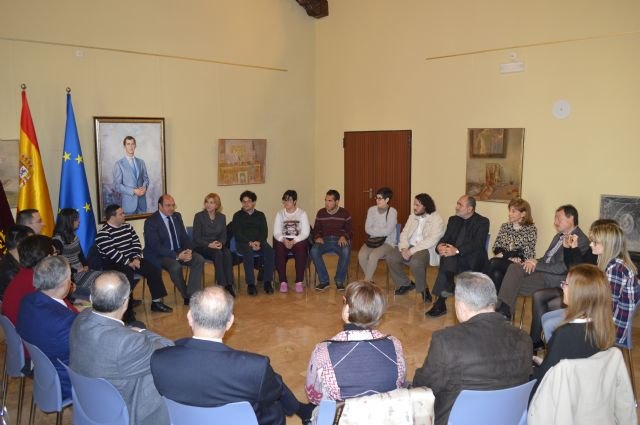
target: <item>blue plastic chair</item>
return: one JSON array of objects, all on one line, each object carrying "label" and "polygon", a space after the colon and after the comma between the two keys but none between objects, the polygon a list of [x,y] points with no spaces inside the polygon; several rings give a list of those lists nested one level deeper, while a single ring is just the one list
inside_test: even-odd
[{"label": "blue plastic chair", "polygon": [[24,348],[21,339],[12,323],[7,317],[2,315],[0,318],[0,326],[2,327],[5,337],[5,346],[6,344],[3,372],[2,389],[3,393],[2,400],[2,416],[6,416],[7,410],[6,406],[8,387],[8,378],[20,378],[20,382],[18,404],[16,418],[16,423],[19,425],[21,421],[24,396],[25,376],[22,372],[25,363]]},{"label": "blue plastic chair", "polygon": [[129,425],[129,416],[127,407],[125,402],[121,395],[115,387],[105,379],[88,377],[80,374],[76,372],[59,360],[69,374],[72,385],[73,413],[73,425]]},{"label": "blue plastic chair", "polygon": [[519,386],[500,390],[487,391],[467,390],[461,391],[452,408],[448,421],[448,425],[512,425],[521,423],[522,419],[526,418],[526,414],[530,393],[536,381],[533,380]]},{"label": "blue plastic chair", "polygon": [[334,421],[336,410],[336,400],[321,400],[320,404],[317,409],[318,409],[316,420],[316,425],[332,425]]},{"label": "blue plastic chair", "polygon": [[61,425],[62,421],[62,412],[64,408],[72,404],[72,398],[62,400],[60,380],[56,369],[50,360],[39,348],[34,345],[24,341],[34,366],[33,393],[30,411],[29,424],[33,425],[35,418],[35,406],[44,412],[57,412],[56,424]]},{"label": "blue plastic chair", "polygon": [[254,411],[249,402],[245,401],[227,404],[219,407],[201,407],[185,405],[163,397],[169,413],[171,425],[215,424],[252,425],[259,425]]}]

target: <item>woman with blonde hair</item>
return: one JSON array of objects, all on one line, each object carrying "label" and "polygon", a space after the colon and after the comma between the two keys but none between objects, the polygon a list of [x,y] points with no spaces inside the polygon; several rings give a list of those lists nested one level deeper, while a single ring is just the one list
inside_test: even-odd
[{"label": "woman with blonde hair", "polygon": [[497,291],[499,291],[505,274],[509,266],[514,263],[521,263],[528,259],[535,259],[535,250],[537,238],[537,229],[534,223],[529,203],[525,200],[521,198],[515,198],[508,203],[508,222],[502,224],[494,243],[493,250],[495,256],[490,260],[489,267],[487,274],[493,281]]},{"label": "woman with blonde hair", "polygon": [[195,214],[193,222],[193,241],[195,246],[195,250],[205,258],[214,262],[215,272],[216,284],[224,287],[232,296],[236,296],[232,285],[234,285],[232,256],[230,250],[226,247],[227,239],[226,218],[222,212],[222,205],[220,197],[217,193],[208,193],[204,199],[204,206],[203,210]]},{"label": "woman with blonde hair", "polygon": [[345,323],[344,330],[328,340],[316,345],[308,365],[305,388],[309,401],[314,404],[319,404],[322,399],[337,400],[386,392],[405,386],[406,365],[400,341],[375,329],[379,323],[386,309],[386,298],[381,288],[370,282],[363,281],[349,283],[346,289],[341,317]]},{"label": "woman with blonde hair", "polygon": [[613,322],[611,318],[612,304],[611,292],[605,273],[595,265],[581,264],[571,269],[562,285],[563,291],[563,301],[568,306],[565,318],[553,334],[548,346],[547,355],[541,363],[539,357],[534,357],[535,362],[541,365],[534,371],[535,378],[540,382],[549,369],[564,359],[576,359],[587,358],[614,345],[615,341],[615,331]]}]

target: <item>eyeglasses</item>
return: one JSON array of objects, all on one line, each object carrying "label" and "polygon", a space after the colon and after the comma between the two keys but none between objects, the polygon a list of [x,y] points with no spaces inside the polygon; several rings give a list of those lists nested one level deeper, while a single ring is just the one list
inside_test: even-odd
[{"label": "eyeglasses", "polygon": [[376,196],[376,200],[382,200],[385,199],[381,196]]}]

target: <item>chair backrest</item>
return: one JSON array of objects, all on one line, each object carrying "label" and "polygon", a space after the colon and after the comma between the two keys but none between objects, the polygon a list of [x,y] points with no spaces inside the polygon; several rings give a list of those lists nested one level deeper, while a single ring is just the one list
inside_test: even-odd
[{"label": "chair backrest", "polygon": [[93,270],[104,270],[104,264],[101,256],[98,249],[97,244],[94,243],[90,248],[86,258],[89,268]]},{"label": "chair backrest", "polygon": [[193,227],[191,226],[187,226],[186,229],[187,234],[190,240],[193,240]]},{"label": "chair backrest", "polygon": [[198,407],[185,405],[163,397],[169,413],[171,425],[215,424],[254,425],[258,425],[257,419],[254,411],[249,402],[245,401],[227,404],[219,407]]},{"label": "chair backrest", "polygon": [[396,246],[399,244],[401,231],[402,231],[402,225],[401,223],[397,223],[396,226],[396,238],[395,243],[396,241]]},{"label": "chair backrest", "polygon": [[105,379],[87,377],[76,372],[59,360],[68,372],[72,385],[73,411],[73,425],[129,425],[129,416],[127,406],[121,395],[115,387]]},{"label": "chair backrest", "polygon": [[509,425],[518,424],[527,408],[530,393],[536,381],[534,380],[515,387],[499,390],[478,391],[474,390],[463,390],[456,399],[450,414],[448,424],[455,425],[473,424],[478,425]]},{"label": "chair backrest", "polygon": [[6,316],[0,314],[0,326],[2,327],[5,337],[6,348],[5,357],[5,366],[7,375],[14,378],[21,377],[23,376],[22,372],[25,362],[24,350],[22,340],[18,334],[14,326]]},{"label": "chair backrest", "polygon": [[334,421],[336,410],[336,401],[332,400],[321,400],[318,410],[315,423],[317,425],[332,425]]},{"label": "chair backrest", "polygon": [[50,360],[39,348],[34,345],[24,341],[24,343],[29,353],[34,366],[33,393],[33,400],[40,409],[45,412],[57,412],[62,410],[62,403],[61,386],[58,374],[53,364]]}]

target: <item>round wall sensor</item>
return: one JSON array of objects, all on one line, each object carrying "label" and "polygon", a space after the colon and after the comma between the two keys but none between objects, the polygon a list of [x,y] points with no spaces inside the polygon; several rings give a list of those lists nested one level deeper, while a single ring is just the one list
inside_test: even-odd
[{"label": "round wall sensor", "polygon": [[571,111],[571,106],[569,102],[565,100],[558,100],[553,104],[552,111],[553,115],[558,119],[565,119],[570,115]]}]

